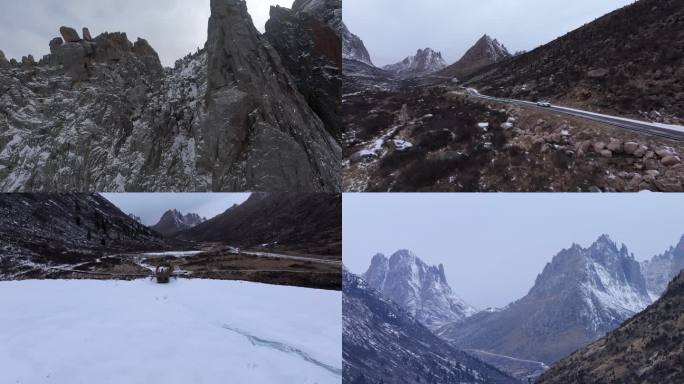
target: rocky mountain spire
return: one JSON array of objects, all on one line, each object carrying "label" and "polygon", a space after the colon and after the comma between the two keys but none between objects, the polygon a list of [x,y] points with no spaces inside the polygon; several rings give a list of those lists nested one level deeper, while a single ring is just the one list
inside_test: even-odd
[{"label": "rocky mountain spire", "polygon": [[306,102],[282,64],[279,55],[255,28],[247,11],[246,2],[238,0],[212,0],[207,45],[208,63],[207,118],[204,125],[205,150],[201,156],[200,163],[211,170],[213,188],[226,190],[315,191],[337,191],[340,187],[339,171],[341,159],[341,149]]},{"label": "rocky mountain spire", "polygon": [[283,65],[293,77],[298,89],[312,109],[323,122],[327,130],[340,142],[343,129],[341,114],[341,88],[342,52],[340,32],[341,14],[341,0],[306,0],[295,2],[292,9],[272,5],[270,12],[270,17],[265,27],[266,31],[264,35],[280,55]]},{"label": "rocky mountain spire", "polygon": [[477,311],[454,294],[446,279],[443,266],[428,266],[412,252],[407,250],[399,250],[388,259],[380,253],[374,256],[364,278],[372,287],[400,305],[429,328],[436,329],[447,322],[461,320],[475,313]]}]

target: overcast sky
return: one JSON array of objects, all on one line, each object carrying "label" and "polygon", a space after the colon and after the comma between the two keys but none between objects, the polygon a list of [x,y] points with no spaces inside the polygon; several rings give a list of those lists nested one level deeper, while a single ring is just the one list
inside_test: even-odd
[{"label": "overcast sky", "polygon": [[210,219],[223,212],[235,204],[239,204],[243,202],[249,197],[250,193],[108,193],[102,195],[107,199],[121,209],[124,213],[138,215],[146,225],[155,225],[163,214],[170,209],[176,209],[184,214],[191,213],[196,213],[203,217]]},{"label": "overcast sky", "polygon": [[[19,58],[32,53],[37,60],[49,52],[49,41],[54,37],[60,36],[59,27],[63,25],[75,28],[81,34],[82,27],[88,27],[93,37],[103,32],[126,32],[130,41],[134,41],[139,37],[145,38],[158,53],[164,66],[173,66],[176,60],[205,45],[207,37],[207,23],[210,15],[209,0],[23,0],[17,1],[3,0],[0,15],[0,48],[8,58]],[[291,6],[295,0],[247,0],[249,10],[256,27],[263,32],[265,23],[268,19],[271,5]]]},{"label": "overcast sky", "polygon": [[366,271],[373,255],[379,252],[388,256],[400,249],[410,249],[430,265],[444,264],[447,279],[456,294],[478,308],[502,307],[526,294],[545,265],[563,248],[568,248],[574,243],[589,247],[601,234],[608,234],[616,242],[625,244],[638,260],[649,259],[675,245],[684,234],[684,194],[420,194],[345,194],[343,200],[343,259],[346,266],[358,275]]},{"label": "overcast sky", "polygon": [[345,23],[353,33],[360,36],[367,48],[375,65],[380,66],[395,63],[423,48],[429,47],[442,52],[446,61],[450,64],[456,61],[485,33],[497,39],[511,51],[529,50],[546,43],[607,13],[635,1],[632,0],[463,0],[344,0],[343,10]]}]

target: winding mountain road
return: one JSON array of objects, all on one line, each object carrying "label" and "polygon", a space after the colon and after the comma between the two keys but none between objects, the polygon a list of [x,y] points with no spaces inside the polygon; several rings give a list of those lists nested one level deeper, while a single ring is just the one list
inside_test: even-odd
[{"label": "winding mountain road", "polygon": [[497,102],[527,106],[564,114],[604,123],[632,131],[658,136],[679,141],[684,141],[684,126],[671,125],[641,121],[608,115],[559,106],[554,105],[546,106],[541,106],[534,102],[504,98],[499,98],[483,95],[474,89],[469,88],[465,91],[468,96]]}]

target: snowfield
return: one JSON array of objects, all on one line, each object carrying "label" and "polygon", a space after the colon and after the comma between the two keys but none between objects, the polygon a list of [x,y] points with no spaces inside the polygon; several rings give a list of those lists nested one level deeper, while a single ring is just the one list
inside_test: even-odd
[{"label": "snowfield", "polygon": [[70,384],[161,383],[168,384],[205,383],[341,383],[342,348],[341,313],[341,292],[232,281],[190,280],[179,279],[166,286],[145,279],[130,282],[114,281],[41,280],[0,282],[0,383],[59,383]]}]

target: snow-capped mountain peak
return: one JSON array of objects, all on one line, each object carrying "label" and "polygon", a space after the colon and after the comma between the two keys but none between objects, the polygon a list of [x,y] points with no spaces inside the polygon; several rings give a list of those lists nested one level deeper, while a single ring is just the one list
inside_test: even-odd
[{"label": "snow-capped mountain peak", "polygon": [[430,266],[425,263],[410,250],[398,250],[389,259],[380,253],[373,257],[369,268],[363,278],[375,289],[404,308],[412,315],[431,329],[435,329],[448,322],[461,320],[477,312],[474,308],[455,295],[447,282],[443,265]]},{"label": "snow-capped mountain peak", "polygon": [[401,62],[383,67],[384,70],[391,72],[404,77],[415,77],[435,72],[445,68],[447,65],[440,52],[437,52],[429,48],[419,49],[414,56],[409,56],[402,60]]}]

